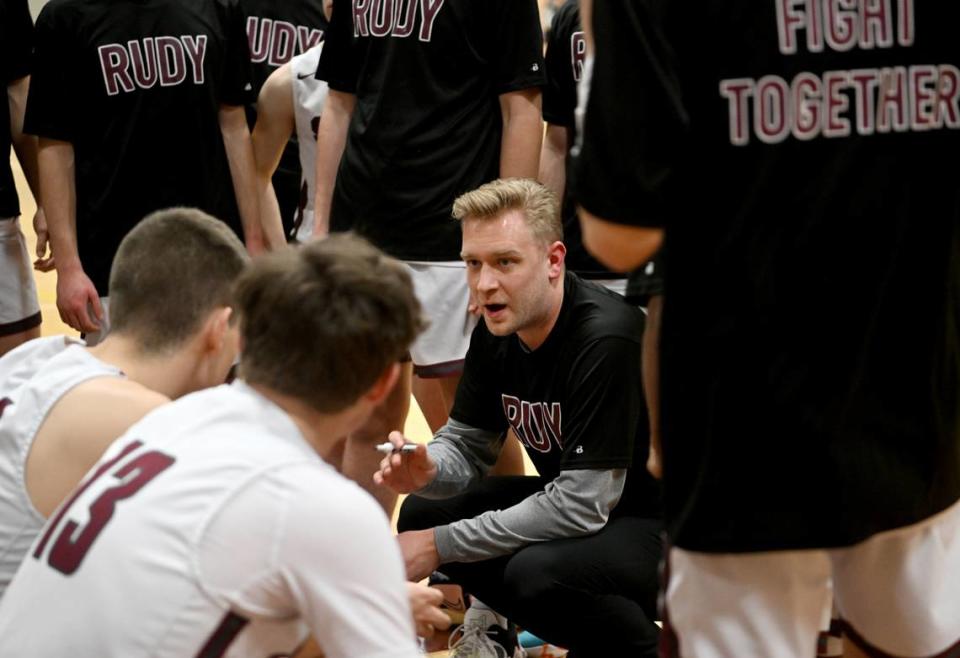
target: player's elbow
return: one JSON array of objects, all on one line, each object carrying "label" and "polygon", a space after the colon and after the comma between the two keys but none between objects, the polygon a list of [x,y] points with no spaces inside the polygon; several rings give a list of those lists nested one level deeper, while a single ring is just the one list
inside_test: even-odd
[{"label": "player's elbow", "polygon": [[615,271],[624,272],[632,270],[648,262],[659,249],[663,239],[663,230],[658,228],[640,227],[617,224],[601,219],[580,207],[579,212],[581,221],[583,240],[586,249],[602,263]]}]

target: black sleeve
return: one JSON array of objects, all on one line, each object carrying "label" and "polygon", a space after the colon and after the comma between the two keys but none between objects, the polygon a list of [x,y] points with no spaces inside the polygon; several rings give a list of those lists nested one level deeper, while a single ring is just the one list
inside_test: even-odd
[{"label": "black sleeve", "polygon": [[225,50],[219,90],[219,103],[236,106],[254,103],[256,99],[253,90],[249,43],[245,28],[244,13],[236,0],[228,0],[224,6]]},{"label": "black sleeve", "polygon": [[82,96],[78,94],[79,75],[76,64],[80,54],[73,51],[71,34],[67,24],[53,6],[47,4],[38,17],[35,32],[34,64],[28,96],[24,127],[24,132],[47,138],[72,142],[76,134],[76,112],[73,108]]},{"label": "black sleeve", "polygon": [[350,0],[334,0],[331,20],[324,37],[324,44],[320,58],[316,78],[327,82],[330,89],[341,92],[355,94],[364,52],[364,48],[353,34],[353,25],[352,6]]},{"label": "black sleeve", "polygon": [[577,85],[582,69],[586,46],[580,26],[579,13],[576,4],[565,4],[554,16],[547,41],[545,64],[547,82],[543,90],[543,117],[546,122],[570,128],[574,128],[574,113],[577,103]]},{"label": "black sleeve", "polygon": [[657,3],[617,0],[594,2],[595,57],[581,93],[586,94],[586,113],[579,146],[574,149],[575,157],[571,182],[577,202],[594,215],[613,222],[632,225],[662,227],[668,206],[664,199],[678,156],[684,149],[687,121],[671,56],[659,19],[649,7]]},{"label": "black sleeve", "polygon": [[490,4],[496,7],[494,17],[494,32],[491,37],[491,44],[494,49],[494,88],[497,95],[544,85],[546,80],[544,71],[543,52],[543,38],[539,14],[539,8],[536,0],[499,0]]},{"label": "black sleeve", "polygon": [[5,84],[9,83],[29,75],[31,71],[34,33],[33,23],[30,14],[27,0],[5,0],[3,10],[0,10],[0,17],[5,23],[0,31],[0,73]]},{"label": "black sleeve", "polygon": [[650,261],[628,274],[625,298],[632,304],[639,306],[647,306],[651,297],[664,294],[665,254],[662,247]]},{"label": "black sleeve", "polygon": [[476,428],[496,432],[504,432],[507,428],[507,420],[504,413],[498,386],[500,379],[495,371],[494,360],[490,346],[490,337],[481,321],[472,333],[470,344],[465,360],[464,369],[457,391],[453,408],[450,414],[451,419]]},{"label": "black sleeve", "polygon": [[643,404],[641,366],[641,346],[639,341],[620,337],[607,337],[595,341],[579,352],[568,375],[563,413],[563,449],[560,461],[560,470],[590,468],[626,468],[631,466],[638,425],[645,416]]}]

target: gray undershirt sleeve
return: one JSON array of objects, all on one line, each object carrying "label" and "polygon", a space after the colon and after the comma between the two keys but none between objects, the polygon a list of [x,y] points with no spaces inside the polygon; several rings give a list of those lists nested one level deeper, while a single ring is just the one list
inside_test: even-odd
[{"label": "gray undershirt sleeve", "polygon": [[595,533],[603,528],[623,491],[627,471],[623,469],[577,469],[563,471],[541,491],[506,509],[490,511],[473,518],[438,527],[434,529],[436,546],[441,562],[474,562],[512,553],[529,544],[556,539],[583,536]]},{"label": "gray undershirt sleeve", "polygon": [[462,493],[472,484],[486,475],[496,462],[503,445],[505,433],[476,428],[459,422],[451,418],[435,435],[433,439],[427,446],[428,453],[439,469],[436,477],[429,485],[414,493],[418,496],[431,499],[447,498]]}]

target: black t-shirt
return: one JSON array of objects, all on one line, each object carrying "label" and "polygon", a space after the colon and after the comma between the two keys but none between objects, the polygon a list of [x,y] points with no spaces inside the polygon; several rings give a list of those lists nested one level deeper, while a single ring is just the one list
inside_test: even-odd
[{"label": "black t-shirt", "polygon": [[111,261],[123,236],[150,211],[177,205],[198,207],[225,221],[240,235],[241,226],[218,119],[219,105],[244,105],[251,91],[249,55],[242,15],[235,0],[51,0],[37,20],[35,68],[30,91],[25,130],[43,137],[70,142],[75,149],[78,247],[82,265],[101,295],[106,293]]},{"label": "black t-shirt", "polygon": [[10,165],[11,137],[10,128],[11,120],[7,95],[7,88],[9,84],[30,74],[33,43],[33,25],[28,6],[27,0],[0,0],[0,82],[2,86],[3,97],[0,101],[0,219],[12,218],[20,214],[19,202]]},{"label": "black t-shirt", "polygon": [[637,226],[666,226],[668,283],[661,336],[663,458],[668,529],[676,546],[703,551],[748,551],[849,545],[882,530],[915,523],[949,506],[960,497],[960,165],[960,51],[955,40],[960,4],[947,2],[890,3],[880,13],[841,9],[834,21],[819,21],[798,3],[778,14],[774,3],[704,0],[692,3],[596,2],[597,53],[577,182],[579,201],[596,215]]},{"label": "black t-shirt", "polygon": [[536,0],[428,0],[400,2],[386,20],[377,10],[381,2],[356,2],[336,0],[317,76],[329,83],[331,89],[356,94],[357,100],[335,186],[331,215],[332,230],[355,230],[395,257],[410,260],[458,260],[461,231],[450,215],[454,198],[498,177],[502,126],[499,95],[543,85],[542,37]]},{"label": "black t-shirt", "polygon": [[[543,90],[543,115],[545,122],[566,128],[568,132],[568,145],[573,148],[575,134],[574,114],[577,104],[577,86],[581,78],[586,55],[586,43],[580,22],[578,0],[569,0],[554,13],[547,41],[545,64],[547,83]],[[562,202],[562,215],[564,242],[567,248],[566,263],[568,268],[584,278],[591,279],[604,279],[625,278],[625,274],[612,272],[589,254],[583,245],[581,231],[571,186],[566,185]],[[569,167],[569,158],[566,163]]]},{"label": "black t-shirt", "polygon": [[563,469],[629,469],[626,487],[615,514],[660,517],[659,487],[644,468],[649,450],[649,430],[640,369],[644,314],[617,295],[570,272],[565,275],[563,304],[556,323],[545,342],[533,352],[526,348],[516,334],[500,338],[490,333],[482,321],[473,332],[451,418],[471,426],[501,433],[512,427],[542,477],[552,481]]}]

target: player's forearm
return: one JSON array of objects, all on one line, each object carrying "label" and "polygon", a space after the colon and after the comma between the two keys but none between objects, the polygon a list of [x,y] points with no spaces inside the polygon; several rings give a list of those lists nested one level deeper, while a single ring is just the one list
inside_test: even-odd
[{"label": "player's forearm", "polygon": [[461,493],[477,480],[485,476],[495,463],[503,444],[505,434],[472,427],[451,418],[437,433],[427,447],[429,455],[436,465],[437,474],[433,481],[426,487],[416,492],[418,496],[437,499],[450,497]]},{"label": "player's forearm", "polygon": [[580,218],[584,247],[602,263],[614,271],[623,272],[632,270],[649,261],[661,246],[663,237],[663,230],[658,228],[634,226],[619,224],[598,217],[582,206],[577,210]]},{"label": "player's forearm", "polygon": [[559,199],[563,199],[566,181],[566,157],[567,153],[568,131],[566,127],[554,124],[547,124],[540,160],[538,180],[552,191]]},{"label": "player's forearm", "polygon": [[255,251],[261,247],[265,239],[260,217],[256,184],[255,163],[251,138],[243,106],[221,106],[219,120],[236,200],[244,233],[244,239],[248,247]]},{"label": "player's forearm", "polygon": [[537,88],[504,94],[499,98],[503,122],[503,130],[501,142],[500,171],[500,178],[537,178],[543,133],[541,110],[541,92]]},{"label": "player's forearm", "polygon": [[38,159],[41,195],[41,204],[45,211],[51,249],[56,258],[56,267],[59,272],[81,268],[78,254],[76,224],[75,163],[73,146],[68,142],[40,138],[39,143]]},{"label": "player's forearm", "polygon": [[314,235],[320,237],[325,236],[329,231],[330,212],[337,173],[344,150],[350,123],[356,100],[355,96],[347,93],[330,90],[320,122],[317,133],[316,167],[315,178],[315,222]]},{"label": "player's forearm", "polygon": [[40,204],[38,156],[38,141],[35,136],[24,134],[23,128],[27,96],[29,87],[29,77],[24,77],[10,83],[7,87],[10,123],[10,134],[13,147],[23,171],[29,187],[37,203]]},{"label": "player's forearm", "polygon": [[506,509],[487,512],[479,516],[435,528],[435,542],[441,563],[481,561],[512,553],[529,544],[556,539],[578,537],[596,533],[604,527],[612,510],[620,499],[626,478],[626,469],[604,470],[579,469],[563,471],[541,491]]}]

